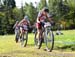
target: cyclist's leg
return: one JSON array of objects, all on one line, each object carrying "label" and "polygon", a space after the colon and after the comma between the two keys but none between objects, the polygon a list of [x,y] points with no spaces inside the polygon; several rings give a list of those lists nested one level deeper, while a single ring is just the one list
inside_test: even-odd
[{"label": "cyclist's leg", "polygon": [[28,34],[28,26],[27,25],[23,25],[23,33],[22,31],[23,35],[24,38],[24,34],[27,38],[28,37],[27,32]]},{"label": "cyclist's leg", "polygon": [[20,33],[18,28],[17,33],[17,41],[19,42],[20,37]]},{"label": "cyclist's leg", "polygon": [[22,26],[21,28],[20,26],[20,40],[22,38],[23,30]]},{"label": "cyclist's leg", "polygon": [[18,41],[20,41],[20,29],[18,29]]},{"label": "cyclist's leg", "polygon": [[44,39],[44,34],[43,36],[44,32],[43,34],[44,30],[44,27],[45,23],[43,22],[41,22],[42,29],[41,33],[41,37],[43,41]]},{"label": "cyclist's leg", "polygon": [[42,29],[37,29],[38,34],[37,32],[37,34],[38,36],[36,37],[41,38],[42,38]]},{"label": "cyclist's leg", "polygon": [[15,28],[15,42],[16,40],[17,32]]},{"label": "cyclist's leg", "polygon": [[37,33],[38,45],[40,45],[41,33],[41,29],[37,29]]},{"label": "cyclist's leg", "polygon": [[42,27],[40,23],[37,23],[37,33],[38,37],[37,35],[38,41],[38,46],[40,44],[40,40],[42,37]]}]

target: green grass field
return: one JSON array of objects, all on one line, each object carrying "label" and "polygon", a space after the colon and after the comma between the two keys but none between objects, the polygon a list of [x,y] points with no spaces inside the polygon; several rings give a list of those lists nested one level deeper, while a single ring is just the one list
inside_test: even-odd
[{"label": "green grass field", "polygon": [[[27,47],[21,47],[20,43],[15,43],[15,36],[13,35],[8,35],[0,36],[0,57],[2,56],[15,57],[34,57],[32,56],[37,57],[61,57],[62,54],[64,56],[62,57],[66,57],[69,55],[67,54],[74,55],[70,57],[74,57],[73,56],[75,57],[74,53],[75,54],[74,50],[75,52],[75,30],[68,30],[66,31],[62,31],[63,33],[63,35],[56,35],[54,31],[55,39],[54,48],[53,52],[48,52],[43,50],[44,47],[45,49],[45,45],[43,44],[42,48],[39,50],[34,47],[34,34],[30,33],[32,34],[29,34],[28,38],[29,36],[28,43]],[[65,55],[66,54],[68,55]]]}]

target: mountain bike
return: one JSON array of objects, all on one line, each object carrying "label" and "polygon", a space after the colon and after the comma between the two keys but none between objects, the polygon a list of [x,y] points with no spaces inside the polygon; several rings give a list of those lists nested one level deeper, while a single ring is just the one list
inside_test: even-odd
[{"label": "mountain bike", "polygon": [[25,29],[21,28],[22,30],[22,35],[20,37],[21,45],[24,47],[26,47],[28,39],[28,30],[23,30]]},{"label": "mountain bike", "polygon": [[52,26],[51,26],[50,22],[46,22],[44,26],[44,28],[42,28],[42,32],[44,37],[40,39],[39,43],[40,41],[40,45],[38,45],[37,32],[36,30],[34,38],[35,46],[39,47],[37,48],[40,49],[42,45],[43,41],[44,42],[49,52],[50,50],[50,53],[53,49],[54,45],[54,35],[52,30]]}]

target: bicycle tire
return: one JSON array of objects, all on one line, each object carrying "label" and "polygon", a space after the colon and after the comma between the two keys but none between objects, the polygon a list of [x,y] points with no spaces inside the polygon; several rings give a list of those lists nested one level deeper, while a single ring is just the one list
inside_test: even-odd
[{"label": "bicycle tire", "polygon": [[[54,35],[52,31],[45,31],[45,36],[44,40],[47,48],[48,48],[50,52],[52,52],[54,45]],[[48,35],[49,33],[49,37],[48,39]],[[50,46],[49,47],[49,45],[50,45]]]},{"label": "bicycle tire", "polygon": [[19,40],[19,35],[18,33],[15,37],[16,44]]},{"label": "bicycle tire", "polygon": [[21,40],[21,44],[24,48],[25,47],[27,46],[28,36],[28,32],[25,32],[27,33],[23,33],[25,34],[21,36],[23,37],[21,37],[22,39]]},{"label": "bicycle tire", "polygon": [[17,44],[18,41],[18,38],[16,36],[15,40]]}]

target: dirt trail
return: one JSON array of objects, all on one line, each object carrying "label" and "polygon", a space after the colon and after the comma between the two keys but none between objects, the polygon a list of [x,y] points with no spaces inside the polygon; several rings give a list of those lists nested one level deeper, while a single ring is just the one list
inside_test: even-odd
[{"label": "dirt trail", "polygon": [[0,54],[0,57],[75,57],[75,52],[63,52],[65,51],[61,52],[63,51],[54,50],[51,52],[43,51],[45,50],[41,49],[39,50],[33,47],[28,47],[24,48],[20,49],[22,50],[17,50],[6,53]]}]

